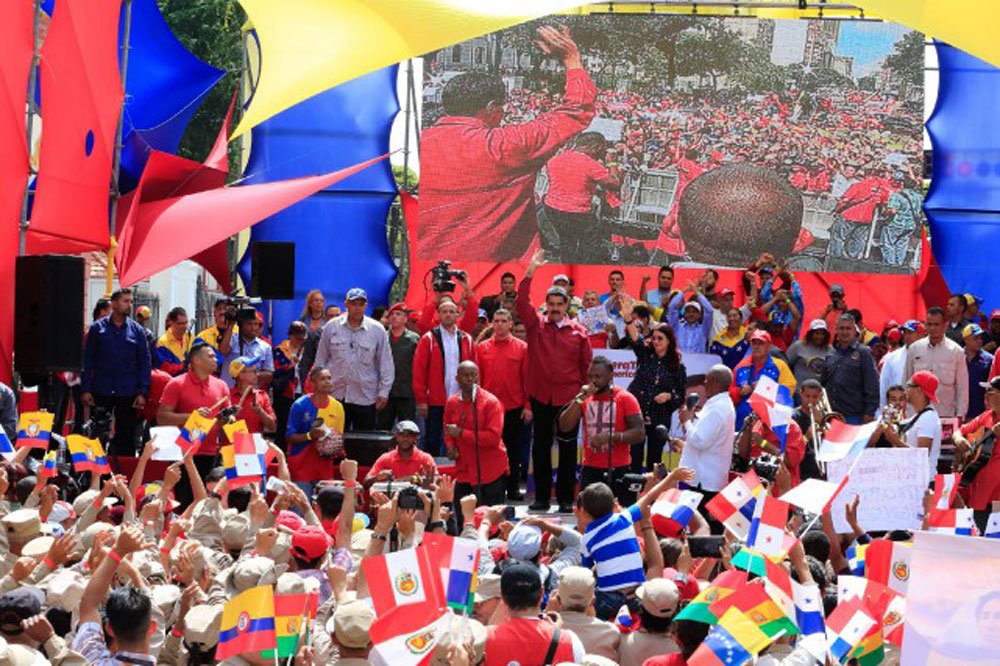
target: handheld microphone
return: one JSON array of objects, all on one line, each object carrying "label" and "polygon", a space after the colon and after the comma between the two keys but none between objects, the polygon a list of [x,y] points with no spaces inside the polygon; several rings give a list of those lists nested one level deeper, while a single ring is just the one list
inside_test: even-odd
[{"label": "handheld microphone", "polygon": [[700,396],[696,393],[693,392],[688,394],[685,405],[689,411],[693,411],[698,404],[700,400]]}]

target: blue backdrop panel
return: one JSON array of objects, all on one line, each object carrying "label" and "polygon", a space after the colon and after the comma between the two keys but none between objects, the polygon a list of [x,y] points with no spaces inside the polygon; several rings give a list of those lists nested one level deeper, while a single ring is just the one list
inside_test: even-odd
[{"label": "blue backdrop panel", "polygon": [[[342,305],[347,289],[360,285],[368,292],[370,305],[385,303],[397,272],[386,241],[386,217],[397,188],[387,159],[252,227],[251,241],[283,241],[296,243],[295,300],[274,302],[274,341],[284,340],[288,324],[300,315],[307,292],[315,288],[322,290],[328,303]],[[315,96],[254,128],[245,183],[265,182],[330,172],[388,152],[389,136],[393,119],[400,109],[396,96],[396,65],[372,73]],[[245,283],[249,284],[250,258],[247,252],[238,266]]]},{"label": "blue backdrop panel", "polygon": [[1000,106],[1000,70],[960,50],[939,42],[937,48],[940,66],[939,92],[935,112],[926,125],[933,143],[933,180],[924,206],[929,220],[933,253],[952,292],[971,292],[986,299],[985,310],[1000,307],[1000,282],[984,279],[996,265],[997,249],[1000,244],[1000,124],[996,121]]},{"label": "blue backdrop panel", "polygon": [[[136,184],[148,157],[150,148],[175,154],[188,123],[202,101],[225,72],[203,62],[191,54],[176,38],[161,14],[155,0],[132,0],[128,68],[126,78],[121,179],[124,189],[132,189]],[[119,34],[123,44],[124,29]]]}]

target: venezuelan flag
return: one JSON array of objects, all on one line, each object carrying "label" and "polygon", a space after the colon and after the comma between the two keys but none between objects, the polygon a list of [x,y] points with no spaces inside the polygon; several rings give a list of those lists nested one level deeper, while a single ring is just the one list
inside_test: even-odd
[{"label": "venezuelan flag", "polygon": [[749,583],[744,585],[725,598],[709,606],[709,611],[716,616],[721,618],[729,610],[735,608],[744,615],[765,634],[770,637],[775,637],[781,634],[793,635],[798,633],[798,629],[794,622],[768,594],[763,585]]},{"label": "venezuelan flag", "polygon": [[718,620],[717,616],[711,613],[709,609],[710,605],[730,595],[737,589],[746,584],[748,580],[748,575],[744,570],[730,569],[719,575],[710,586],[701,591],[689,604],[678,613],[677,619],[690,620],[714,625]]},{"label": "venezuelan flag", "polygon": [[722,617],[717,625],[712,629],[703,642],[687,661],[688,666],[740,666],[751,661],[754,656],[770,644],[771,639],[735,608],[730,608]]},{"label": "venezuelan flag", "polygon": [[77,472],[90,471],[99,474],[110,474],[111,470],[99,439],[90,439],[77,434],[67,436],[67,445],[70,452],[73,465]]},{"label": "venezuelan flag", "polygon": [[28,412],[20,415],[17,436],[17,446],[44,449],[48,448],[54,421],[54,414],[43,412]]},{"label": "venezuelan flag", "polygon": [[43,465],[39,472],[39,478],[44,479],[53,478],[58,475],[57,460],[58,451],[48,451],[43,458]]},{"label": "venezuelan flag", "polygon": [[[275,609],[275,626],[277,641],[278,658],[286,658],[294,655],[299,647],[299,636],[303,634],[311,620],[315,619],[318,608],[318,593],[305,593],[303,594],[275,595],[274,599]],[[266,659],[274,659],[274,650],[265,650],[261,656]]]},{"label": "venezuelan flag", "polygon": [[275,616],[275,600],[272,586],[265,585],[252,588],[231,599],[224,605],[216,654],[216,659],[220,661],[236,655],[248,652],[259,652],[276,649]]},{"label": "venezuelan flag", "polygon": [[193,448],[196,452],[202,442],[215,423],[214,419],[203,416],[194,410],[190,415],[182,428],[176,442],[185,455]]}]

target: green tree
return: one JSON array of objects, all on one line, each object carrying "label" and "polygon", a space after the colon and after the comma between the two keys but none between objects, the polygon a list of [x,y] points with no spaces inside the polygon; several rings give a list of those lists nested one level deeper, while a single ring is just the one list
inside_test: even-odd
[{"label": "green tree", "polygon": [[912,31],[907,33],[895,44],[893,52],[885,59],[885,67],[891,71],[895,80],[903,84],[903,87],[923,85],[923,77],[925,38],[923,33]]},{"label": "green tree", "polygon": [[711,78],[713,90],[718,88],[718,77],[737,72],[743,59],[744,47],[736,35],[724,29],[720,29],[708,32],[688,31],[680,35],[676,43],[677,70],[681,76],[707,76]]},{"label": "green tree", "polygon": [[[213,146],[233,93],[237,86],[242,68],[241,27],[246,18],[238,3],[228,0],[157,0],[164,18],[182,44],[198,58],[227,72],[226,76],[211,90],[189,123],[178,152],[182,156],[201,162]],[[236,143],[230,145],[231,174],[238,174]]]},{"label": "green tree", "polygon": [[733,75],[734,82],[739,86],[752,93],[763,93],[781,90],[786,86],[787,76],[785,69],[772,63],[770,59],[770,54],[763,48],[755,46],[746,46],[739,66]]}]

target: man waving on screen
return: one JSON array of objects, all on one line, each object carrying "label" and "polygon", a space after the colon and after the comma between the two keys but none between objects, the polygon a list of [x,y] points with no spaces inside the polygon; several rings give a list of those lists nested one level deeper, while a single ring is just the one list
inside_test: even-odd
[{"label": "man waving on screen", "polygon": [[583,67],[580,53],[567,28],[560,30],[547,26],[539,29],[537,44],[545,54],[561,58],[567,72],[563,103],[527,123],[501,126],[508,92],[500,75],[477,71],[464,72],[447,81],[440,96],[445,115],[422,135],[419,255],[427,259],[446,258],[453,260],[513,261],[525,254],[538,231],[534,197],[536,173],[563,145],[590,125],[595,113],[596,87]]}]

